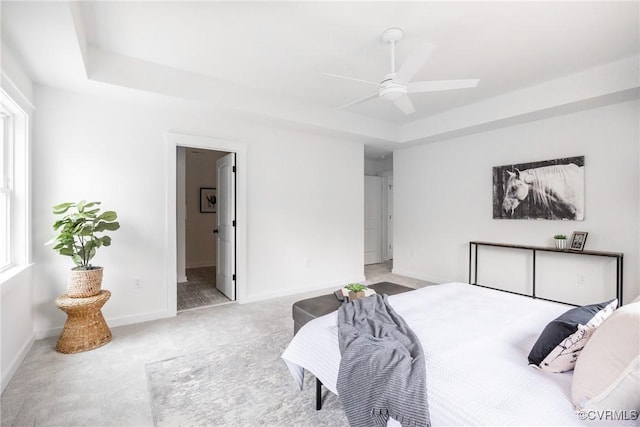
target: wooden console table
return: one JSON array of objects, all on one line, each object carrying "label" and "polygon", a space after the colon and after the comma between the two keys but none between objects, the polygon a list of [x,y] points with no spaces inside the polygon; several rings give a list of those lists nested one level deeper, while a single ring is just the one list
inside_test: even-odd
[{"label": "wooden console table", "polygon": [[111,296],[111,292],[107,290],[103,290],[95,296],[80,298],[72,298],[65,294],[57,298],[55,302],[58,307],[68,315],[60,337],[57,342],[56,349],[59,352],[68,354],[81,352],[91,350],[104,345],[112,340],[112,334],[101,312],[103,306]]},{"label": "wooden console table", "polygon": [[[482,246],[506,248],[531,251],[533,256],[532,275],[532,284],[533,286],[531,295],[523,294],[516,292],[499,289],[503,291],[545,300],[567,304],[568,303],[543,298],[536,296],[536,252],[548,252],[565,253],[579,255],[607,257],[616,259],[616,296],[620,305],[622,304],[623,292],[623,253],[617,252],[593,251],[586,250],[578,251],[567,249],[558,249],[551,247],[531,246],[525,245],[507,244],[478,241],[469,241],[469,283],[475,285],[495,289],[488,286],[478,284],[478,247]],[[472,263],[474,267],[473,270],[473,283],[472,280]],[[475,247],[475,253],[472,252]]]}]

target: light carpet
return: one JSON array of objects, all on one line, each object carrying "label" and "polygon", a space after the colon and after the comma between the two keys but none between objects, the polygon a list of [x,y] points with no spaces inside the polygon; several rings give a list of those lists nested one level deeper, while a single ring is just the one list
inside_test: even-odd
[{"label": "light carpet", "polygon": [[280,356],[291,339],[291,329],[286,329],[267,336],[247,339],[225,346],[214,352],[198,352],[147,364],[146,369],[155,425],[160,427],[175,426],[257,426],[348,426],[339,398],[324,389],[323,410],[315,411],[315,379],[308,374],[303,391],[299,391]]}]

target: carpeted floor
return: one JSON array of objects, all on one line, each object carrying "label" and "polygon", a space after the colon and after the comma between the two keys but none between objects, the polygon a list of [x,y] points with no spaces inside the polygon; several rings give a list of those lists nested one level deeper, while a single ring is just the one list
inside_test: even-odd
[{"label": "carpeted floor", "polygon": [[[57,336],[36,341],[3,393],[0,405],[0,426],[106,426],[233,425],[239,427],[260,425],[269,426],[347,426],[338,398],[325,390],[323,409],[315,412],[313,379],[310,375],[303,391],[299,391],[280,356],[292,335],[291,305],[294,301],[329,292],[326,290],[246,304],[224,304],[205,309],[183,311],[176,317],[112,328],[113,342],[92,351],[69,355],[58,354],[54,349]],[[388,265],[365,266],[367,283],[388,281],[420,288],[428,283],[392,274]]]},{"label": "carpeted floor", "polygon": [[280,357],[291,337],[291,329],[287,328],[272,335],[243,340],[226,346],[224,351],[198,352],[148,364],[146,368],[155,425],[159,427],[208,425],[215,426],[347,426],[348,424],[338,397],[326,391],[322,411],[315,411],[314,384],[312,376],[307,376],[304,389],[301,393],[294,384],[286,366]]},{"label": "carpeted floor", "polygon": [[231,301],[226,296],[216,289],[216,271],[215,267],[203,267],[199,268],[191,268],[186,270],[188,282],[177,283],[177,310],[180,311],[216,305]]}]

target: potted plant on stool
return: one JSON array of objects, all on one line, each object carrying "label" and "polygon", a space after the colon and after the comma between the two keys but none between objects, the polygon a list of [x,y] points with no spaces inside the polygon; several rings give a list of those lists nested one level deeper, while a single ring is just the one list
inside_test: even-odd
[{"label": "potted plant on stool", "polygon": [[93,266],[90,262],[96,254],[97,249],[103,246],[110,246],[111,238],[106,235],[96,235],[108,231],[114,231],[120,228],[120,224],[116,221],[117,215],[115,211],[107,211],[100,213],[99,202],[87,202],[83,200],[78,203],[65,202],[53,207],[53,214],[64,215],[54,223],[53,228],[59,233],[47,243],[57,242],[53,249],[63,256],[70,256],[76,266],[70,272],[67,289],[69,298],[82,298],[97,295],[101,289],[103,267]]}]

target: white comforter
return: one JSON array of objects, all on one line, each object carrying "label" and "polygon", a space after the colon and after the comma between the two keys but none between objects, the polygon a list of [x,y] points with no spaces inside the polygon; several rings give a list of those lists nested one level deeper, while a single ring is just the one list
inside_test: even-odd
[{"label": "white comforter", "polygon": [[[390,303],[421,339],[426,358],[428,399],[432,425],[595,425],[579,419],[570,400],[572,373],[553,374],[540,371],[528,366],[527,356],[536,339],[547,323],[570,308],[565,305],[538,300],[461,283],[448,283],[388,297]],[[292,340],[282,356],[301,388],[304,368],[319,378],[328,389],[337,394],[336,385],[340,357],[337,334],[337,311],[307,323]],[[635,425],[634,421],[608,422],[608,426]]]}]

